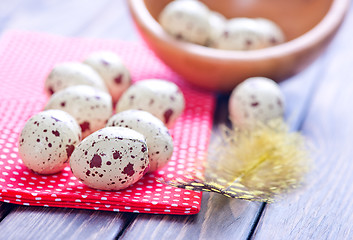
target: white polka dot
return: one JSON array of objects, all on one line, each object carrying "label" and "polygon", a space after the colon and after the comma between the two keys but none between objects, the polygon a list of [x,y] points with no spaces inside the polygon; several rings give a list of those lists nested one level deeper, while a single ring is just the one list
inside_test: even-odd
[{"label": "white polka dot", "polygon": [[121,210],[117,209],[113,209],[114,212],[119,212]]},{"label": "white polka dot", "polygon": [[131,209],[131,207],[125,206],[126,211],[127,210]]}]

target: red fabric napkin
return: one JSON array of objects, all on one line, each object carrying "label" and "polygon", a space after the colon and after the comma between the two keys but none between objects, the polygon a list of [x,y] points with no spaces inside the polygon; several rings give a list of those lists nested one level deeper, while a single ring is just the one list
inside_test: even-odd
[{"label": "red fabric napkin", "polygon": [[[139,43],[123,42],[115,40],[83,39],[67,38],[37,33],[21,32],[8,32],[3,35],[0,42],[0,201],[31,206],[64,207],[127,212],[169,214],[194,214],[200,211],[201,193],[169,187],[156,181],[157,177],[172,178],[182,176],[185,172],[201,166],[206,154],[210,135],[215,98],[211,93],[198,90],[191,87],[165,65],[146,47]],[[99,50],[111,50],[122,57],[132,73],[133,81],[137,81],[150,78],[158,78],[165,79],[175,82],[182,90],[186,99],[186,109],[171,131],[175,146],[175,150],[171,160],[167,166],[153,174],[149,174],[129,188],[122,191],[112,192],[95,190],[85,186],[73,176],[68,166],[60,173],[46,176],[35,174],[25,167],[19,157],[17,145],[18,136],[27,120],[42,109],[48,99],[43,90],[45,79],[54,64],[65,61],[80,61],[90,53]]]}]

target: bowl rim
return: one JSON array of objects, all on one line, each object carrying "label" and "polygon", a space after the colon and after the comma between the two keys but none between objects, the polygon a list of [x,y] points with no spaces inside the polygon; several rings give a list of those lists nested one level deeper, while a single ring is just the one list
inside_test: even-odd
[{"label": "bowl rim", "polygon": [[134,15],[142,26],[154,35],[159,37],[161,41],[172,44],[177,49],[181,51],[186,51],[192,54],[207,58],[222,60],[246,60],[250,61],[255,60],[261,60],[271,58],[277,58],[284,55],[290,55],[310,48],[322,39],[326,39],[331,33],[333,29],[337,29],[348,11],[350,0],[333,0],[331,5],[327,13],[321,21],[311,29],[298,37],[284,43],[272,47],[249,51],[224,50],[212,48],[182,41],[177,40],[164,31],[160,24],[155,20],[147,9],[144,0],[129,0],[129,6]]}]

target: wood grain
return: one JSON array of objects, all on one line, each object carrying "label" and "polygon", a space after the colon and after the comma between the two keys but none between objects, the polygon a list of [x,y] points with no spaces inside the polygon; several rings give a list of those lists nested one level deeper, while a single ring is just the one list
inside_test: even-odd
[{"label": "wood grain", "polygon": [[[223,239],[232,236],[232,239],[246,239],[260,207],[260,203],[253,203],[235,199],[226,198],[217,194],[203,193],[201,205],[201,212],[193,216],[146,215],[138,215],[134,221],[124,233],[121,239]],[[229,96],[223,95],[219,95],[217,101],[217,106],[214,115],[214,127],[212,136],[218,133],[218,127],[220,123],[228,123],[228,109],[227,105]]]},{"label": "wood grain", "polygon": [[154,215],[142,214],[138,215],[136,219],[124,233],[121,239],[208,239],[226,239],[230,237],[233,239],[246,239],[249,233],[251,226],[258,211],[260,203],[252,203],[240,200],[226,198],[217,194],[204,193],[202,200],[200,214],[189,216]]},{"label": "wood grain", "polygon": [[289,196],[279,203],[271,205],[267,208],[257,231],[255,239],[353,239],[353,218],[352,214],[353,204],[351,198],[353,194],[352,182],[353,161],[352,163],[353,151],[352,145],[353,119],[352,105],[353,99],[353,71],[352,67],[353,57],[352,47],[353,37],[351,30],[353,22],[353,9],[351,5],[350,13],[337,37],[322,59],[316,78],[320,79],[319,85],[309,109],[308,114],[303,124],[302,131],[313,144],[315,148],[314,161],[314,168],[308,177],[307,186],[296,194]]},{"label": "wood grain", "polygon": [[0,236],[9,239],[114,239],[125,227],[130,220],[133,214],[126,214],[111,212],[95,211],[59,208],[25,207],[21,206],[16,208],[0,222],[0,227],[1,231]]},{"label": "wood grain", "polygon": [[[351,6],[347,21],[328,51],[306,71],[281,84],[287,99],[287,115],[294,128],[300,127],[316,148],[315,167],[306,187],[287,197],[280,202],[266,207],[254,236],[255,239],[353,239],[352,217],[353,205],[350,197],[353,193],[352,157],[353,153],[352,143],[353,117],[350,104],[353,100],[353,71],[352,67],[353,55],[351,48],[353,37],[351,29],[353,22],[353,11]],[[17,206],[9,204],[0,203],[0,239],[11,239],[169,239],[247,239],[260,208],[260,204],[225,198],[214,194],[204,194],[201,211],[198,215],[186,216],[135,214],[82,210]],[[130,19],[125,0],[115,0],[90,1],[82,0],[64,1],[58,0],[15,0],[11,1],[0,1],[0,32],[12,29],[39,31],[68,36],[83,37],[117,38],[124,40],[137,40],[138,36]],[[227,96],[220,96],[215,119],[216,124],[227,120]]]}]

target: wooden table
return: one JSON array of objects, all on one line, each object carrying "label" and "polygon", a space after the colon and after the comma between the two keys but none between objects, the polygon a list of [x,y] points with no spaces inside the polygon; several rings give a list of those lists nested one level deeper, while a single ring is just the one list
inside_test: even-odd
[{"label": "wooden table", "polygon": [[[281,84],[288,102],[287,109],[289,116],[296,116],[294,124],[315,147],[314,163],[315,167],[311,173],[305,187],[286,197],[279,202],[269,205],[225,198],[214,194],[203,194],[201,213],[191,216],[154,215],[53,208],[29,207],[0,203],[0,239],[353,239],[353,202],[350,198],[353,194],[353,110],[352,106],[353,94],[353,6],[351,6],[345,22],[330,46],[315,63],[303,72]],[[92,37],[140,41],[131,21],[125,0],[103,0],[97,1],[75,0],[71,1],[53,0],[1,0],[0,5],[0,32],[12,29],[19,29],[33,31],[40,31],[74,37]],[[219,96],[215,116],[215,126],[227,118],[227,96]]]}]

